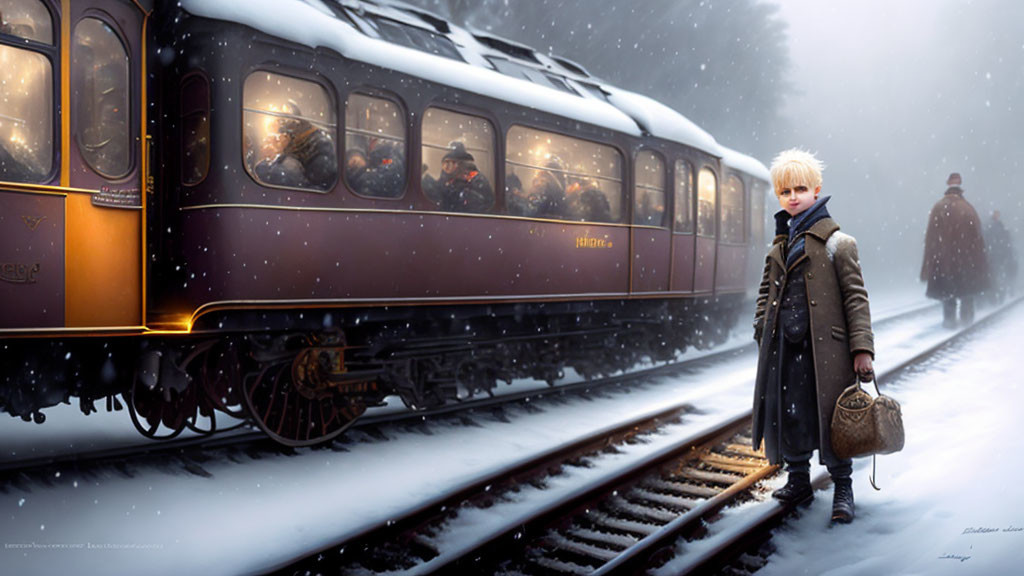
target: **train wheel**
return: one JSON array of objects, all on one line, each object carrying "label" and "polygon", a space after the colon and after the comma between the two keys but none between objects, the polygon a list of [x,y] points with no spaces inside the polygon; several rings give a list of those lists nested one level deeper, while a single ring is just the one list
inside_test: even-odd
[{"label": "train wheel", "polygon": [[216,411],[188,374],[189,366],[207,353],[217,341],[210,341],[193,347],[180,363],[173,361],[179,353],[171,349],[167,349],[147,358],[151,361],[157,359],[155,365],[149,366],[149,373],[162,375],[162,379],[143,384],[137,372],[130,389],[123,394],[133,423],[142,435],[155,440],[167,440],[177,436],[187,428],[193,432],[202,435],[212,434],[216,429]]},{"label": "train wheel", "polygon": [[275,441],[288,446],[296,447],[313,445],[330,440],[342,433],[366,408],[365,404],[345,397],[332,389],[316,389],[309,387],[307,382],[296,381],[292,359],[267,365],[257,374],[246,377],[243,382],[243,397],[250,414],[258,427]]},{"label": "train wheel", "polygon": [[166,440],[176,437],[185,429],[190,417],[194,426],[197,418],[194,392],[190,394],[191,387],[181,394],[174,390],[163,390],[159,386],[150,389],[136,379],[129,390],[123,394],[132,421],[137,430],[145,437],[156,440]]},{"label": "train wheel", "polygon": [[243,370],[241,363],[241,356],[237,343],[229,340],[204,349],[198,361],[196,376],[205,394],[205,401],[200,404],[201,411],[211,408],[225,413],[234,418],[243,419],[246,415],[241,385]]}]

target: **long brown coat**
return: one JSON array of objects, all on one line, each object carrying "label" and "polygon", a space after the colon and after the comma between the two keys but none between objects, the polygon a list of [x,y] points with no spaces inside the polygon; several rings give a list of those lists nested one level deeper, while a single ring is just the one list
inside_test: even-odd
[{"label": "long brown coat", "polygon": [[[805,236],[805,254],[794,264],[794,268],[806,259],[805,276],[817,395],[819,436],[820,440],[819,460],[823,460],[825,452],[831,453],[830,426],[836,400],[841,392],[857,380],[853,368],[853,356],[860,352],[874,353],[868,296],[863,282],[856,242],[853,237],[838,232],[839,226],[829,217],[814,223]],[[770,433],[765,399],[767,395],[780,393],[767,379],[768,363],[777,359],[772,349],[778,342],[775,334],[778,322],[779,302],[786,284],[785,250],[786,236],[777,236],[768,254],[757,301],[754,326],[759,345],[759,358],[754,397],[753,444],[756,450],[764,439],[767,458],[774,464],[782,461],[778,435]]]},{"label": "long brown coat", "polygon": [[950,187],[931,210],[925,241],[925,250],[920,279],[928,282],[926,294],[929,298],[942,300],[975,295],[989,287],[989,274],[980,220],[973,206],[963,198],[963,190],[958,187]]}]

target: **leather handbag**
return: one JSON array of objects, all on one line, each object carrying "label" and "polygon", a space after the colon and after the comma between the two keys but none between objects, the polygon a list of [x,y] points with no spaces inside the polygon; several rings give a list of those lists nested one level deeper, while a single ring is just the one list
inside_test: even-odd
[{"label": "leather handbag", "polygon": [[[870,396],[857,382],[844,390],[837,399],[831,425],[831,445],[836,456],[842,459],[897,452],[903,448],[905,437],[900,405],[892,398],[878,393],[877,398]],[[874,388],[878,391],[877,381]]]}]

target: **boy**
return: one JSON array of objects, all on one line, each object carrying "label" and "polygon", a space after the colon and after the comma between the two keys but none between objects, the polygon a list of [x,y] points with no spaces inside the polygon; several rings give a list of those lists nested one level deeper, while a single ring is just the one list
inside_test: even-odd
[{"label": "boy", "polygon": [[758,296],[754,327],[760,350],[754,399],[753,447],[758,448],[764,439],[766,455],[773,464],[784,460],[788,474],[787,484],[772,495],[780,501],[806,503],[814,497],[809,474],[811,453],[818,449],[819,461],[827,467],[835,485],[831,522],[850,523],[854,516],[851,459],[838,459],[831,449],[830,426],[836,399],[859,375],[863,381],[873,378],[873,343],[868,298],[863,282],[855,238],[842,233],[825,208],[830,197],[820,197],[823,165],[813,154],[792,148],[777,155],[770,169],[774,189],[782,209],[775,215],[776,234],[768,254]]}]

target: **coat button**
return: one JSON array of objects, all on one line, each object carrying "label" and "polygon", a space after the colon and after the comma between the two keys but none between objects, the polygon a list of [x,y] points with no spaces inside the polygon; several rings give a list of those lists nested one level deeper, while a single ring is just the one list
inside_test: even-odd
[{"label": "coat button", "polygon": [[777,301],[775,301],[773,300],[771,305],[773,306],[773,307],[777,305]]},{"label": "coat button", "polygon": [[811,300],[810,303],[811,306],[816,306],[816,302],[815,300]]},{"label": "coat button", "polygon": [[807,275],[807,279],[813,279],[813,273],[808,273]]}]

